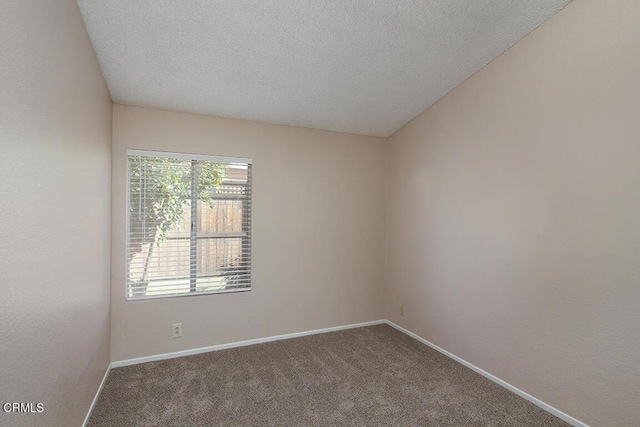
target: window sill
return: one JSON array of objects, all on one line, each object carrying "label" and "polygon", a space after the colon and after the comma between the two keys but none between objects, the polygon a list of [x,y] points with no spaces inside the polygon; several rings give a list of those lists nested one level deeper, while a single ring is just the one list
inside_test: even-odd
[{"label": "window sill", "polygon": [[245,287],[247,288],[228,289],[211,291],[182,293],[180,294],[158,295],[154,296],[148,296],[131,298],[127,297],[125,302],[132,302],[152,300],[172,298],[192,297],[196,296],[207,295],[221,294],[232,293],[247,292],[251,291],[251,287]]}]

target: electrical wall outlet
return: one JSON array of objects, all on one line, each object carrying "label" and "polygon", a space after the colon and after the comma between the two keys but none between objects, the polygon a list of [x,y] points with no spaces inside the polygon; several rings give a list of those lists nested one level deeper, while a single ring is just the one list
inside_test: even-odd
[{"label": "electrical wall outlet", "polygon": [[172,338],[178,338],[182,336],[182,323],[176,323],[172,324]]},{"label": "electrical wall outlet", "polygon": [[400,315],[403,316],[404,316],[405,311],[404,310],[404,306],[400,306]]}]

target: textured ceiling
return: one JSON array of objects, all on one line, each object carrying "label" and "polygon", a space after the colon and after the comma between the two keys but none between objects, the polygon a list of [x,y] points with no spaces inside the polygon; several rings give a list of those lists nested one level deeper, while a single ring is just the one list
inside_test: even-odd
[{"label": "textured ceiling", "polygon": [[420,0],[400,1],[378,0],[283,0],[259,1],[237,0],[78,0],[79,5],[113,100],[118,103],[387,137],[562,8],[570,0]]}]

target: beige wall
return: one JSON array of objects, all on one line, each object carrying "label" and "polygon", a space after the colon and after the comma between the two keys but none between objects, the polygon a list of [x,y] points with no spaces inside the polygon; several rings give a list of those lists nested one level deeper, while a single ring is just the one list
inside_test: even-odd
[{"label": "beige wall", "polygon": [[[387,317],[434,343],[569,414],[595,426],[640,426],[640,127],[640,1],[577,0],[394,135],[389,144],[389,187]],[[405,306],[405,315],[400,317],[399,306]]]},{"label": "beige wall", "polygon": [[0,402],[43,402],[45,410],[42,414],[7,414],[0,410],[0,425],[38,425],[77,426],[82,423],[109,363],[110,322],[109,317],[110,213],[110,176],[111,102],[76,4],[73,0],[40,1],[23,0],[1,3],[0,8],[0,225],[2,232],[0,245]]},{"label": "beige wall", "polygon": [[[115,105],[114,109],[112,239],[112,360],[115,361],[249,339],[380,319],[383,315],[385,216],[384,139],[211,117]],[[248,292],[125,302],[126,148],[148,149],[253,158],[252,291]],[[171,339],[171,325],[175,322],[183,322],[183,338]]]}]

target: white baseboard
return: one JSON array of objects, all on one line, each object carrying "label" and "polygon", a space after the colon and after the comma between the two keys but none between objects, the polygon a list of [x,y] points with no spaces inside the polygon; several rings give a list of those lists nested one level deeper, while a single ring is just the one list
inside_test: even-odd
[{"label": "white baseboard", "polygon": [[457,356],[441,348],[427,340],[408,330],[388,320],[384,322],[392,327],[441,353],[463,365],[525,399],[549,413],[559,418],[575,427],[589,427],[587,424],[534,397],[514,386]]},{"label": "white baseboard", "polygon": [[150,356],[136,358],[112,362],[111,366],[115,368],[120,367],[186,356],[227,349],[275,341],[288,339],[305,336],[338,331],[387,323],[386,319],[366,322],[326,328],[273,336],[217,345],[210,346],[186,350]]},{"label": "white baseboard", "polygon": [[88,422],[95,405],[100,395],[104,385],[106,381],[112,366],[113,365],[109,364],[97,391],[91,404],[86,416],[82,425],[84,427],[86,426]]}]

